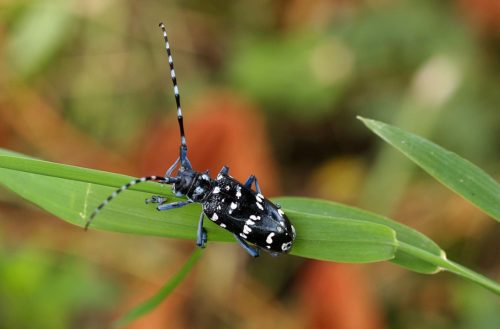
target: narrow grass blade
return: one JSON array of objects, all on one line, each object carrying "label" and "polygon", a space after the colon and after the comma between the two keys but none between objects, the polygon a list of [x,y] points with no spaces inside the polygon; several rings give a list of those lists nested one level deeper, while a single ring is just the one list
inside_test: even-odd
[{"label": "narrow grass blade", "polygon": [[[1,168],[10,169],[23,172],[47,176],[60,178],[89,183],[93,183],[106,186],[117,188],[135,178],[130,176],[115,174],[110,175],[110,173],[102,171],[69,165],[64,165],[47,161],[40,160],[32,158],[6,150],[0,149],[0,163]],[[165,193],[165,189],[161,188],[161,185],[148,182],[136,186],[132,186],[129,190],[134,190],[153,193]]]},{"label": "narrow grass blade", "polygon": [[400,243],[399,249],[409,254],[435,264],[439,266],[442,269],[463,277],[472,281],[490,290],[500,296],[500,284],[488,278],[469,269],[446,258],[444,254],[440,256],[437,256],[424,250],[415,247],[405,243]]},{"label": "narrow grass blade", "polygon": [[165,284],[154,296],[135,307],[127,313],[116,322],[116,327],[123,327],[129,324],[138,318],[150,312],[168,297],[173,291],[184,279],[201,257],[202,253],[202,249],[196,248],[181,269],[171,278]]},{"label": "narrow grass blade", "polygon": [[[23,197],[51,213],[75,225],[83,226],[94,208],[112,192],[124,183],[129,181],[131,177],[22,157],[0,156],[0,182]],[[362,222],[340,216],[331,216],[327,218],[318,214],[308,213],[307,207],[303,207],[300,213],[285,210],[296,227],[298,236],[291,254],[317,259],[350,262],[371,262],[392,259],[397,247],[397,243],[394,232],[391,228],[375,223]],[[146,184],[123,193],[106,207],[95,220],[91,227],[102,230],[188,239],[194,240],[196,236],[197,223],[201,209],[199,205],[195,204],[169,211],[157,212],[154,206],[144,204],[144,200],[153,193],[165,196],[171,201],[180,200],[173,196],[170,187],[156,183]],[[206,227],[210,241],[234,241],[233,235],[208,221]]]},{"label": "narrow grass blade", "polygon": [[447,150],[421,137],[398,128],[378,121],[358,117],[367,127],[384,140],[397,149],[439,181],[456,193],[460,195],[500,222],[500,185],[490,176],[478,167],[454,153]]}]

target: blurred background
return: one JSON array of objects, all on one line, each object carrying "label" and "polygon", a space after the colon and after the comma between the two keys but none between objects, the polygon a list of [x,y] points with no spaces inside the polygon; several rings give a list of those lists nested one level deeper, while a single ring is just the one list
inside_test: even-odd
[{"label": "blurred background", "polygon": [[[235,0],[231,1],[1,0],[0,5],[0,146],[52,161],[139,176],[163,173],[177,156],[179,143],[174,101],[164,43],[157,23],[164,21],[169,32],[184,111],[190,158],[195,168],[217,172],[225,163],[240,181],[255,173],[266,196],[295,195],[323,198],[361,207],[394,218],[430,236],[447,251],[449,257],[490,277],[500,279],[500,231],[495,222],[412,165],[406,158],[385,146],[355,118],[360,115],[391,123],[426,137],[472,161],[495,177],[500,177],[500,3],[496,0]],[[389,263],[354,265],[310,261],[291,256],[250,258],[238,245],[212,243],[187,279],[162,306],[129,327],[135,328],[499,328],[500,302],[492,293],[449,274],[426,276],[407,271]],[[2,188],[0,192],[0,328],[104,328],[128,309],[153,294],[180,267],[193,247],[194,242],[91,231],[87,233],[51,216]]]}]

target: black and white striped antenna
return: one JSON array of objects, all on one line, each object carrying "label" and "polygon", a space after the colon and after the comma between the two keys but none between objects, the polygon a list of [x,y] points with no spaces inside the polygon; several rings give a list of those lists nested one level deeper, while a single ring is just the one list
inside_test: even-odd
[{"label": "black and white striped antenna", "polygon": [[168,184],[177,182],[178,178],[174,178],[159,176],[146,176],[131,181],[125,184],[116,190],[112,193],[93,211],[85,225],[85,230],[87,230],[93,220],[103,208],[107,205],[122,192],[137,184],[142,183],[148,181],[156,181]]},{"label": "black and white striped antenna", "polygon": [[171,49],[167,33],[165,26],[162,21],[159,25],[163,32],[163,36],[165,41],[165,46],[168,56],[168,63],[169,61],[171,79],[173,84],[174,93],[177,107],[177,115],[180,132],[181,142],[181,156],[180,154],[181,162],[181,166],[184,166],[186,161],[185,161],[187,149],[186,139],[184,130],[182,109],[181,108],[179,89],[175,72]]}]

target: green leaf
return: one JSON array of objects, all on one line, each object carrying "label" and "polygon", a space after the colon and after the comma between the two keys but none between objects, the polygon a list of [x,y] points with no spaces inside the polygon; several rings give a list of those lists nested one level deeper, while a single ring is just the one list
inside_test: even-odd
[{"label": "green leaf", "polygon": [[330,260],[340,262],[371,262],[379,260],[388,260],[393,258],[396,250],[397,244],[395,232],[387,226],[385,226],[337,216],[322,216],[311,213],[307,213],[303,210],[299,212],[290,210],[285,207],[283,207],[287,215],[292,222],[298,232],[294,244],[291,254],[304,257],[322,260]]},{"label": "green leaf", "polygon": [[358,117],[365,125],[384,140],[397,149],[439,181],[456,193],[460,195],[500,222],[500,185],[490,176],[481,169],[456,154],[445,149],[423,138],[390,125],[374,120]]},{"label": "green leaf", "polygon": [[184,279],[201,257],[202,253],[202,249],[196,248],[181,269],[169,280],[166,283],[154,296],[135,307],[118,320],[115,324],[119,327],[123,327],[129,324],[138,318],[150,312],[169,296],[173,291]]},{"label": "green leaf", "polygon": [[[291,253],[295,255],[315,259],[348,262],[369,262],[389,260],[413,270],[424,273],[435,273],[441,269],[445,269],[482,285],[495,292],[500,294],[500,287],[497,283],[470,270],[446,259],[444,252],[426,237],[402,225],[380,216],[349,207],[319,200],[295,198],[278,198],[297,231],[297,237]],[[91,211],[118,187],[130,181],[131,177],[22,157],[14,156],[12,152],[7,152],[0,149],[0,181],[10,189],[46,210],[75,225],[84,226]],[[92,227],[104,230],[190,239],[195,240],[198,217],[201,210],[199,205],[195,204],[172,211],[159,212],[142,201],[153,193],[165,196],[172,200],[177,200],[167,186],[155,183],[143,183],[122,194],[101,212]],[[206,227],[210,241],[234,241],[233,235],[208,221]]]},{"label": "green leaf", "polygon": [[[23,197],[51,213],[75,225],[83,227],[93,209],[118,187],[130,181],[131,177],[22,157],[4,156],[0,154],[0,182]],[[394,231],[390,228],[376,223],[369,223],[338,216],[327,217],[305,211],[299,212],[289,211],[284,208],[299,233],[291,253],[299,256],[317,259],[347,262],[369,262],[393,259],[397,244]],[[198,219],[201,209],[198,203],[171,211],[157,212],[153,206],[144,204],[144,200],[154,194],[166,196],[171,201],[180,200],[172,194],[169,186],[153,183],[144,183],[134,187],[111,202],[96,218],[91,227],[103,230],[189,239],[195,240]],[[234,241],[233,235],[208,221],[206,227],[210,241]]]},{"label": "green leaf", "polygon": [[[444,251],[435,243],[427,237],[411,228],[382,216],[355,208],[329,201],[306,198],[292,197],[282,197],[274,200],[288,210],[299,211],[305,209],[310,213],[325,216],[350,218],[356,220],[379,224],[392,228],[395,231],[398,242],[403,242],[438,256],[444,255]],[[405,252],[398,249],[392,262],[411,270],[422,273],[431,274],[438,272],[439,268],[437,265],[424,261]]]}]

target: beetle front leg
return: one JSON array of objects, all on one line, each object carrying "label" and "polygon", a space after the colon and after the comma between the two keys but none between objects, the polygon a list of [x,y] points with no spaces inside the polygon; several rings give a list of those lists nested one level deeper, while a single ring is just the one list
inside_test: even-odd
[{"label": "beetle front leg", "polygon": [[161,204],[165,202],[167,199],[168,198],[157,195],[154,195],[149,198],[145,199],[145,202],[146,204],[153,203]]},{"label": "beetle front leg", "polygon": [[161,205],[157,206],[157,210],[161,211],[173,209],[182,207],[191,203],[193,202],[189,200],[187,201],[182,201],[164,204],[159,204]]}]

